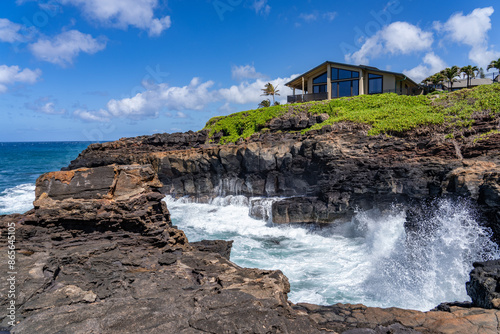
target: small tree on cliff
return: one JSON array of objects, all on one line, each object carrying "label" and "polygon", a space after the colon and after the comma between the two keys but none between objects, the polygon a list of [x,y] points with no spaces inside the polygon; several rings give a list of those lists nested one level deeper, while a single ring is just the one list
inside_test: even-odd
[{"label": "small tree on cliff", "polygon": [[467,77],[467,88],[469,88],[471,84],[471,78],[475,78],[476,76],[476,72],[480,71],[479,70],[477,66],[467,65],[469,66],[465,66],[460,69],[460,73],[463,73],[465,77],[466,75]]},{"label": "small tree on cliff", "polygon": [[450,68],[447,68],[441,71],[442,75],[448,80],[449,84],[448,90],[451,91],[453,86],[453,82],[454,82],[457,80],[455,79],[458,75],[459,77],[460,69],[458,66],[454,66]]},{"label": "small tree on cliff", "polygon": [[263,108],[271,106],[269,105],[271,104],[269,99],[264,99],[266,100],[261,101],[258,106],[258,108]]},{"label": "small tree on cliff", "polygon": [[275,104],[275,95],[280,96],[279,91],[277,88],[279,86],[274,87],[269,81],[265,86],[265,88],[260,90],[264,91],[262,92],[264,93],[260,95],[263,96],[272,96],[273,98],[273,104]]}]

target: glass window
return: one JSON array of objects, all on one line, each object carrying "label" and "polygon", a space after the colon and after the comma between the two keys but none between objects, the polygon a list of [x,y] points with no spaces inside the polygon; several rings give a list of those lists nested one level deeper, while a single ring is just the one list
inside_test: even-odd
[{"label": "glass window", "polygon": [[368,92],[370,94],[375,94],[382,93],[382,86],[383,88],[382,81],[382,77],[378,77],[380,78],[373,79],[369,79],[368,82],[369,83]]},{"label": "glass window", "polygon": [[359,78],[359,72],[353,71],[352,74],[352,78]]},{"label": "glass window", "polygon": [[331,71],[332,72],[331,75],[331,80],[338,80],[338,69],[336,68],[332,68]]},{"label": "glass window", "polygon": [[314,86],[313,87],[313,92],[316,93],[323,93],[327,92],[327,85],[316,85]]},{"label": "glass window", "polygon": [[338,97],[337,91],[338,89],[338,83],[334,82],[336,83],[332,83],[332,98],[334,98]]},{"label": "glass window", "polygon": [[351,96],[351,81],[343,81],[338,83],[339,85],[339,97],[342,97]]},{"label": "glass window", "polygon": [[340,69],[339,70],[339,79],[350,79],[351,77],[351,71]]},{"label": "glass window", "polygon": [[[359,80],[353,80],[352,83],[352,96],[356,96],[359,95]],[[356,73],[358,73],[357,71]]]},{"label": "glass window", "polygon": [[327,74],[326,72],[321,75],[313,79],[313,84],[326,83],[327,81]]},{"label": "glass window", "polygon": [[383,78],[382,77],[381,75],[374,74],[370,74],[368,75],[369,79]]}]

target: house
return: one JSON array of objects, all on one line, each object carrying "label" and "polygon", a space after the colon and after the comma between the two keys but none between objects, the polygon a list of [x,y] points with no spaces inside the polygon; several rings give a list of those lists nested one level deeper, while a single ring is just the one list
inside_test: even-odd
[{"label": "house", "polygon": [[[452,87],[452,91],[454,91],[466,88],[470,88],[475,87],[481,85],[486,85],[491,84],[495,81],[489,78],[470,78],[470,82],[468,87],[467,84],[467,78],[463,78],[465,79],[461,79],[454,81]],[[450,86],[450,82],[446,81],[444,82],[443,83],[443,88],[444,90],[448,90]]]},{"label": "house", "polygon": [[288,96],[287,101],[289,103],[323,100],[331,99],[339,97],[354,96],[368,94],[393,93],[409,95],[417,95],[421,93],[419,85],[405,75],[400,73],[381,70],[377,68],[368,66],[360,65],[358,66],[327,61],[284,84],[292,89],[294,95]]}]

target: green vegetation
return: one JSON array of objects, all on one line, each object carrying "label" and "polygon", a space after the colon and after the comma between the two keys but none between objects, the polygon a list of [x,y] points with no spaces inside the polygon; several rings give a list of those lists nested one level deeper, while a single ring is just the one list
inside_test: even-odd
[{"label": "green vegetation", "polygon": [[236,113],[225,117],[217,117],[210,119],[205,128],[209,130],[211,136],[222,132],[221,143],[235,142],[241,138],[247,138],[257,132],[269,132],[269,123],[273,118],[284,117],[290,117],[301,114],[311,115],[327,113],[330,119],[301,131],[304,132],[319,129],[326,125],[332,125],[336,123],[345,122],[359,123],[369,125],[368,135],[384,134],[389,135],[401,135],[407,131],[420,127],[430,125],[438,125],[442,134],[449,134],[447,138],[454,138],[454,132],[471,126],[474,122],[474,113],[486,113],[494,117],[500,116],[500,84],[492,84],[438,95],[418,96],[409,96],[390,94],[367,95],[316,102],[281,105]]}]

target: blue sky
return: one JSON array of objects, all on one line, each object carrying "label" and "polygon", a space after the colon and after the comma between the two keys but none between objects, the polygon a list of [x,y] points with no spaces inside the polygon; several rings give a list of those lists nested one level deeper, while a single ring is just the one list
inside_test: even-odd
[{"label": "blue sky", "polygon": [[448,66],[475,65],[486,68],[491,60],[500,58],[500,4],[496,1],[417,1],[413,0],[357,1],[204,0],[185,1],[177,0],[5,0],[0,2],[0,141],[60,141],[67,140],[100,141],[140,135],[201,129],[210,117],[255,108],[262,98],[260,90],[268,80],[279,87],[282,101],[289,92],[283,83],[326,60],[369,65],[406,74],[417,81]]}]

